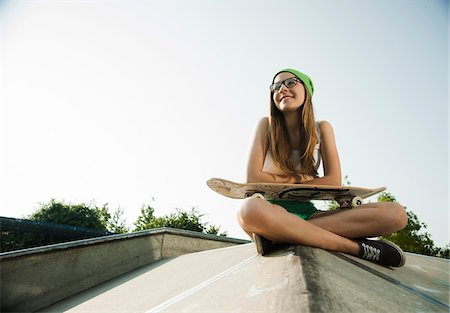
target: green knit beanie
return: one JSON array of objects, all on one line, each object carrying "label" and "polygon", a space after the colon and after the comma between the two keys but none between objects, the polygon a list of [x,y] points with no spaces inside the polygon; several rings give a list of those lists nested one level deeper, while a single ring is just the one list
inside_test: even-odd
[{"label": "green knit beanie", "polygon": [[275,74],[272,83],[273,83],[276,76],[281,73],[284,72],[288,72],[294,75],[300,80],[302,81],[304,85],[308,90],[312,97],[314,90],[314,86],[312,80],[305,74],[301,72],[294,69],[287,68],[285,69],[284,69]]}]

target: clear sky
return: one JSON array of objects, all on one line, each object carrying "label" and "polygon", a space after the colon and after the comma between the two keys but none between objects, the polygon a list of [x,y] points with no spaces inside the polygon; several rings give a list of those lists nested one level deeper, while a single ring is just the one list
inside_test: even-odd
[{"label": "clear sky", "polygon": [[418,215],[437,245],[442,246],[449,242],[448,145],[448,1],[430,0],[255,1],[251,0],[206,1],[140,0],[13,0],[0,2],[1,67],[0,116],[0,216],[24,217],[52,198],[74,203],[95,201],[99,205],[107,203],[111,209],[123,208],[129,226],[138,218],[142,204],[154,205],[157,215],[167,214],[175,208],[189,209],[196,206],[205,216],[205,221],[222,226],[232,237],[245,238],[235,218],[239,200],[228,199],[209,190],[204,181],[211,177],[221,177],[237,181],[243,180],[249,144],[256,122],[268,112],[268,87],[275,71],[291,66],[310,75],[316,87],[313,101],[317,120],[327,120],[333,125],[344,175],[348,175],[352,185],[367,187],[387,186],[397,200]]}]

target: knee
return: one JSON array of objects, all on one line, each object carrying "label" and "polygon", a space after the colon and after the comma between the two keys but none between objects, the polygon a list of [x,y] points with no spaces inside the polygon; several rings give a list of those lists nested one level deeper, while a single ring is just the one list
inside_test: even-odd
[{"label": "knee", "polygon": [[237,213],[239,222],[243,228],[249,230],[253,229],[257,225],[261,225],[265,218],[263,211],[261,208],[264,200],[256,198],[246,198]]},{"label": "knee", "polygon": [[407,226],[408,222],[408,218],[405,207],[398,203],[394,203],[396,204],[395,210],[396,208],[396,218],[397,222],[398,230],[402,230],[403,229]]},{"label": "knee", "polygon": [[404,207],[398,203],[394,202],[385,202],[381,205],[380,209],[382,213],[386,218],[386,223],[392,228],[392,232],[400,231],[405,228],[408,222],[408,218]]}]

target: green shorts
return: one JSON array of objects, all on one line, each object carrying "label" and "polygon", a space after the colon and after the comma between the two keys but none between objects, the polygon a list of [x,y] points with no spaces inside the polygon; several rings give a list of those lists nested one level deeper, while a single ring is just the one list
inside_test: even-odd
[{"label": "green shorts", "polygon": [[282,206],[285,209],[289,212],[303,219],[304,220],[309,220],[312,216],[314,214],[319,211],[312,203],[308,201],[302,202],[290,200],[282,200],[274,199],[272,200],[268,200],[270,203]]}]

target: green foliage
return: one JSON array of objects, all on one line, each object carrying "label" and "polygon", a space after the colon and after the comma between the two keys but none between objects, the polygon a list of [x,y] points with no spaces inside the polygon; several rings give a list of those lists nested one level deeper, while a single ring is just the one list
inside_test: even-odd
[{"label": "green foliage", "polygon": [[107,204],[100,208],[94,205],[80,204],[67,204],[53,199],[47,204],[41,204],[41,208],[39,209],[29,217],[30,220],[44,222],[50,222],[67,225],[84,227],[101,230],[107,230],[107,221],[110,217],[107,206]]},{"label": "green foliage", "polygon": [[141,214],[138,218],[138,220],[134,223],[135,227],[134,231],[139,231],[147,229],[156,228],[161,227],[156,225],[158,224],[158,223],[154,214],[155,209],[149,205],[144,205],[141,209]]},{"label": "green foliage", "polygon": [[450,257],[450,244],[448,244],[444,247],[439,249],[437,252],[436,256],[449,259]]},{"label": "green foliage", "polygon": [[340,208],[340,206],[338,202],[334,200],[330,201],[328,201],[328,210],[336,210]]},{"label": "green foliage", "polygon": [[349,179],[348,175],[345,175],[344,179],[343,186],[350,186],[351,184],[350,180]]},{"label": "green foliage", "polygon": [[41,204],[40,208],[27,219],[35,221],[49,222],[67,225],[82,227],[108,231],[116,233],[124,233],[129,232],[122,217],[124,212],[120,207],[112,214],[110,212],[107,203],[100,207],[98,207],[95,203],[87,204],[83,203],[79,204],[67,204],[62,201],[57,201],[53,199],[47,204]]},{"label": "green foliage", "polygon": [[[445,248],[439,248],[435,246],[430,234],[425,231],[427,229],[427,225],[419,220],[418,216],[411,211],[407,211],[408,223],[404,229],[389,235],[382,236],[381,238],[394,242],[401,247],[404,251],[427,255],[434,256],[444,257],[448,258],[449,250],[449,245]],[[376,198],[380,202],[396,202],[395,196],[388,192],[383,192]]]},{"label": "green foliage", "polygon": [[225,232],[219,234],[220,227],[208,224],[201,221],[201,220],[204,215],[200,214],[194,207],[189,211],[185,211],[178,209],[173,213],[160,217],[154,216],[155,209],[149,205],[144,205],[141,209],[141,214],[135,224],[135,231],[139,231],[143,230],[163,227],[167,227],[188,230],[223,236],[228,234]]},{"label": "green foliage", "polygon": [[[450,243],[446,247],[440,248],[436,247],[432,239],[430,234],[426,232],[427,225],[419,220],[418,216],[413,211],[407,211],[408,223],[404,229],[395,233],[389,235],[381,236],[381,238],[394,242],[401,247],[404,251],[427,255],[449,258],[450,248]],[[396,199],[394,195],[388,192],[381,192],[377,198],[378,202],[396,202]],[[339,209],[339,204],[335,201],[328,201],[328,210],[334,210]],[[349,186],[351,184],[347,176],[345,176],[343,185]]]},{"label": "green foliage", "polygon": [[[38,209],[32,214],[25,218],[33,221],[53,223],[87,228],[118,233],[124,233],[128,232],[124,221],[120,218],[123,214],[123,210],[119,208],[111,215],[106,204],[100,207],[94,204],[69,204],[53,199],[48,203],[42,203]],[[48,234],[34,233],[23,231],[1,231],[1,250],[2,252],[22,249],[73,240],[59,236],[56,234]]]},{"label": "green foliage", "polygon": [[[46,222],[94,229],[116,233],[126,233],[129,231],[123,218],[124,210],[120,207],[111,213],[108,208],[108,204],[99,207],[95,203],[87,204],[83,203],[79,204],[69,204],[53,199],[48,203],[43,203],[34,213],[27,217],[31,221]],[[154,215],[154,208],[149,205],[144,205],[141,210],[141,214],[135,224],[135,231],[163,227],[168,227],[188,230],[223,236],[227,236],[227,232],[220,233],[220,227],[202,222],[202,215],[194,207],[189,211],[185,211],[177,209],[174,213],[160,217]],[[34,233],[14,230],[14,231],[1,231],[1,252],[16,250],[73,240],[54,233],[50,234]]]},{"label": "green foliage", "polygon": [[128,233],[129,231],[128,227],[126,225],[126,220],[122,218],[124,213],[123,209],[119,207],[113,214],[112,216],[110,215],[106,222],[107,229],[111,232],[118,233]]},{"label": "green foliage", "polygon": [[210,234],[222,236],[227,236],[227,232],[226,231],[219,234],[220,228],[220,227],[213,225],[209,225],[207,229],[204,232],[208,234]]},{"label": "green foliage", "polygon": [[406,227],[402,230],[392,234],[383,236],[381,237],[397,244],[405,251],[427,255],[435,255],[437,251],[431,238],[428,232],[420,232],[428,227],[425,224],[419,220],[416,214],[411,211],[407,211],[408,223]]},{"label": "green foliage", "polygon": [[42,236],[37,236],[32,234],[26,233],[19,233],[12,231],[7,231],[1,230],[1,237],[0,252],[5,252],[24,249],[31,247],[39,246],[43,240]]},{"label": "green foliage", "polygon": [[377,198],[378,202],[396,202],[396,200],[395,196],[388,192],[383,192],[379,194]]}]

